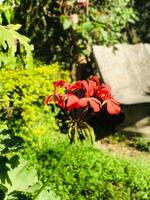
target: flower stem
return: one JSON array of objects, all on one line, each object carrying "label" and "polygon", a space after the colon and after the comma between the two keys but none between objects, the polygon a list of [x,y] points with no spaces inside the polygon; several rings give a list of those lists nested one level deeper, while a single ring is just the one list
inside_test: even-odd
[{"label": "flower stem", "polygon": [[61,165],[61,164],[65,157],[67,152],[68,152],[69,148],[71,145],[70,141],[68,145],[69,146],[67,146],[65,151],[61,158],[57,164],[57,165],[52,172],[51,176],[49,177],[48,177],[46,181],[38,191],[34,198],[32,199],[35,200],[39,197],[39,196],[41,193],[45,188],[48,184],[50,180],[51,177],[53,177],[53,176]]}]

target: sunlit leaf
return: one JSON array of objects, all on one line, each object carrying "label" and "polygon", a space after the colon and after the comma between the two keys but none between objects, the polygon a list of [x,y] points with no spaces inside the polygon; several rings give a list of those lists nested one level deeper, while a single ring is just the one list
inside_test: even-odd
[{"label": "sunlit leaf", "polygon": [[55,194],[56,193],[51,190],[47,188],[49,187],[47,187],[43,190],[42,191],[38,197],[37,196],[36,200],[61,200],[61,198]]}]

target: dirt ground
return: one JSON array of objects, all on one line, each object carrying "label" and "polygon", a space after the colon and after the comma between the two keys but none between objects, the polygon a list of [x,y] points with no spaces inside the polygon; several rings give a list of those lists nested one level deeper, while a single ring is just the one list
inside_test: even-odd
[{"label": "dirt ground", "polygon": [[149,160],[150,162],[150,152],[142,151],[139,150],[134,147],[128,145],[124,142],[119,142],[113,143],[108,139],[101,139],[103,140],[98,140],[95,145],[96,145],[96,148],[101,149],[106,151],[111,152],[116,155],[129,157],[130,158],[132,159],[141,157],[143,159],[148,161]]}]

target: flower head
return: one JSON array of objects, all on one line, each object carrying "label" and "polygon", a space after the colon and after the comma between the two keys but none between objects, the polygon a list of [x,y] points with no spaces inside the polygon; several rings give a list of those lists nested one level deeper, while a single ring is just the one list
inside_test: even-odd
[{"label": "flower head", "polygon": [[[101,83],[98,77],[97,76],[93,76],[88,80],[76,81],[76,82],[69,84],[67,83],[63,80],[56,81],[53,83],[54,87],[54,92],[44,99],[44,104],[48,104],[52,101],[60,108],[65,111],[68,115],[69,123],[69,137],[71,142],[75,142],[77,138],[81,140],[86,138],[88,132],[88,137],[90,137],[92,142],[94,139],[94,133],[90,130],[92,130],[86,121],[94,114],[100,111],[105,104],[106,109],[109,114],[117,114],[121,111],[120,106],[120,105],[113,97],[111,93],[111,89],[109,85],[107,84]],[[61,88],[61,90],[58,89]]]},{"label": "flower head", "polygon": [[[117,114],[121,111],[120,106],[120,105],[113,97],[111,93],[111,89],[109,85],[108,84],[100,83],[100,81],[98,77],[97,76],[93,76],[88,80],[77,81],[71,84],[66,83],[64,80],[55,81],[53,84],[54,86],[54,93],[50,95],[45,99],[44,104],[47,104],[46,105],[53,100],[57,106],[70,112],[74,110],[84,110],[82,109],[90,110],[94,113],[100,111],[103,105],[106,105],[106,108],[109,114]],[[59,88],[63,88],[64,94],[60,94],[58,90]]]}]

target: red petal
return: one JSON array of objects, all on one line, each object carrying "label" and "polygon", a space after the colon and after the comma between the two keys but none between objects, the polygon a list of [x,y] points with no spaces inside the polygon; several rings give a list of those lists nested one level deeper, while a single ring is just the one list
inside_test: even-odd
[{"label": "red petal", "polygon": [[110,92],[111,94],[111,89],[110,85],[106,83],[105,86],[105,87],[109,94]]},{"label": "red petal", "polygon": [[88,102],[88,99],[86,98],[82,98],[79,100],[79,104],[82,108],[83,107],[87,106]]},{"label": "red petal", "polygon": [[99,91],[98,89],[97,96],[103,100],[104,101],[109,100],[111,97],[111,88],[108,84],[104,84],[104,82],[101,86],[101,88]]},{"label": "red petal", "polygon": [[98,99],[94,98],[89,98],[89,102],[91,107],[92,107],[94,112],[99,112],[101,109],[101,103]]},{"label": "red petal", "polygon": [[108,113],[114,115],[112,114],[116,114],[120,113],[121,109],[119,105],[115,103],[111,100],[107,101],[107,109]]},{"label": "red petal", "polygon": [[61,108],[64,109],[65,107],[65,105],[66,95],[61,95],[56,98],[58,99],[55,99],[56,104]]},{"label": "red petal", "polygon": [[49,96],[45,98],[44,103],[46,105],[48,105],[49,102],[52,101],[53,97],[53,95],[49,95]]},{"label": "red petal", "polygon": [[103,88],[99,91],[97,91],[97,96],[104,101],[107,99],[107,92],[105,88]]},{"label": "red petal", "polygon": [[62,87],[67,83],[63,80],[59,80],[54,82],[53,81],[54,87],[58,87],[58,86]]},{"label": "red petal", "polygon": [[82,83],[82,84],[87,93],[88,93],[89,89],[89,85],[88,85],[87,81],[84,80],[80,82]]},{"label": "red petal", "polygon": [[120,103],[112,97],[110,100],[112,101],[110,102],[113,102],[115,104],[120,105]]},{"label": "red petal", "polygon": [[78,108],[78,102],[79,100],[77,96],[73,94],[69,93],[71,94],[66,95],[68,96],[67,103],[67,109],[70,110],[75,109],[73,108]]},{"label": "red petal", "polygon": [[98,87],[100,87],[100,81],[98,77],[99,76],[93,76],[89,79],[95,81]]},{"label": "red petal", "polygon": [[91,80],[89,80],[89,95],[90,97],[93,96],[95,90],[96,92],[97,87],[96,84],[97,83]]},{"label": "red petal", "polygon": [[54,88],[54,94],[58,93],[57,92],[58,87],[66,87],[67,83],[63,80],[60,80],[53,82]]},{"label": "red petal", "polygon": [[76,82],[67,86],[69,87],[67,89],[71,92],[75,91],[76,90],[81,89],[81,81],[78,81]]}]

